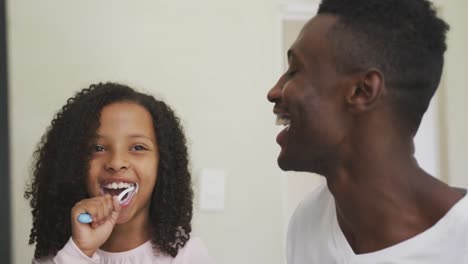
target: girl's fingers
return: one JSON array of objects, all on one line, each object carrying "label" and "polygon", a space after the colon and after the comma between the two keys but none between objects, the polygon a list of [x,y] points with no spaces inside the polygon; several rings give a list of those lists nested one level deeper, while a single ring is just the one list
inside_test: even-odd
[{"label": "girl's fingers", "polygon": [[113,200],[113,206],[114,206],[112,214],[111,213],[110,220],[113,225],[114,224],[116,223],[121,209],[121,206],[116,195],[115,197],[114,195]]},{"label": "girl's fingers", "polygon": [[[115,203],[115,198],[114,198],[107,194],[107,195],[85,199],[77,203],[72,210],[72,216],[74,219],[72,223],[72,236],[73,240],[81,251],[90,256],[107,240],[113,229],[118,216],[118,212],[114,211]],[[77,217],[82,213],[86,213],[90,214],[93,220],[90,224],[82,224],[77,221]],[[117,205],[117,210],[120,210]]]},{"label": "girl's fingers", "polygon": [[120,212],[121,208],[121,206],[117,196],[114,196],[112,197],[113,211],[118,212]]},{"label": "girl's fingers", "polygon": [[98,222],[95,221],[91,223],[91,227],[94,229],[95,229],[99,226]]},{"label": "girl's fingers", "polygon": [[104,219],[99,221],[94,221],[91,223],[91,227],[95,229],[103,224],[108,220]]},{"label": "girl's fingers", "polygon": [[106,218],[107,218],[106,213],[107,213],[106,206],[107,208],[106,202],[106,198],[104,197],[99,197],[98,203],[97,208],[98,206],[98,213],[97,220],[98,222]]},{"label": "girl's fingers", "polygon": [[104,221],[110,217],[113,211],[113,198],[108,194],[104,195],[106,196],[96,197],[92,198],[83,200],[79,202],[74,206],[72,210],[72,214],[77,221],[78,216],[83,213],[89,213],[94,223],[95,222],[98,223]]},{"label": "girl's fingers", "polygon": [[107,210],[107,214],[110,216],[112,213],[114,209],[113,202],[113,197],[109,195],[106,195],[106,200]]}]

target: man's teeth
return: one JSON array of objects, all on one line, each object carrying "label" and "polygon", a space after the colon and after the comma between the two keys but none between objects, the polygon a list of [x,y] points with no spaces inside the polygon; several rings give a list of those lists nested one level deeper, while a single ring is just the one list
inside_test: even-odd
[{"label": "man's teeth", "polygon": [[103,186],[104,188],[111,189],[118,189],[129,188],[131,186],[135,185],[134,183],[120,182],[111,182],[113,183],[108,183]]},{"label": "man's teeth", "polygon": [[281,115],[277,115],[276,121],[276,125],[282,126],[281,125],[285,126],[289,126],[290,124],[290,118],[287,116]]}]

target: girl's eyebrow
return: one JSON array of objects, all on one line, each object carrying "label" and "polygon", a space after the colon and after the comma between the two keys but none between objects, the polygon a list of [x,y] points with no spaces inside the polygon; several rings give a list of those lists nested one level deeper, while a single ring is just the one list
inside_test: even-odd
[{"label": "girl's eyebrow", "polygon": [[[152,141],[153,141],[155,140],[151,137],[147,136],[143,134],[131,134],[127,137],[132,138],[141,138],[146,139]],[[105,135],[97,134],[97,138],[100,139],[104,139],[109,138],[109,137]]]},{"label": "girl's eyebrow", "polygon": [[153,138],[150,137],[142,134],[132,134],[128,136],[131,138],[142,138],[147,139],[151,141],[153,141]]}]

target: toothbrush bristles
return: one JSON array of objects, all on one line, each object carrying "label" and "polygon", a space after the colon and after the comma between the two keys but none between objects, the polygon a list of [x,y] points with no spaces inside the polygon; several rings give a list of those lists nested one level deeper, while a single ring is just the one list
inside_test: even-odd
[{"label": "toothbrush bristles", "polygon": [[126,195],[127,194],[135,189],[135,188],[136,187],[132,186],[123,191],[118,195],[118,199],[119,203],[122,203],[123,199]]}]

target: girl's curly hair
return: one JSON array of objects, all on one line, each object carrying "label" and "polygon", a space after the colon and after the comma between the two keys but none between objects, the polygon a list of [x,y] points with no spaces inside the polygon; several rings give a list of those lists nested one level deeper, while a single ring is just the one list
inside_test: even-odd
[{"label": "girl's curly hair", "polygon": [[191,178],[188,166],[188,156],[185,137],[179,120],[169,106],[151,96],[137,92],[127,86],[115,83],[99,83],[82,90],[68,100],[65,106],[57,113],[34,153],[35,162],[32,173],[32,181],[25,192],[25,198],[29,200],[32,208],[33,224],[30,235],[29,244],[36,244],[35,258],[54,255],[62,248],[71,236],[71,225],[70,212],[75,203],[89,197],[86,187],[86,181],[92,149],[92,144],[95,138],[102,109],[109,104],[123,101],[136,103],[142,106],[151,114],[158,144],[159,154],[158,178],[151,197],[150,215],[152,240],[153,246],[160,251],[174,257],[190,238],[192,213],[192,199]]}]

